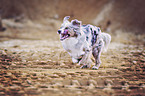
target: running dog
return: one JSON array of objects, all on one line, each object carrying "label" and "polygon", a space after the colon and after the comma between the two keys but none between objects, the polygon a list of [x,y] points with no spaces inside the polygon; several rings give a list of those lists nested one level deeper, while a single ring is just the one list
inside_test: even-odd
[{"label": "running dog", "polygon": [[67,20],[71,17],[70,16],[66,16],[65,18],[64,16],[63,22],[60,28],[57,33],[60,35],[60,38],[63,48],[68,52],[72,59],[72,62],[75,63],[84,64],[80,67],[83,68],[90,68],[91,62],[92,64],[91,56],[92,54],[95,59],[95,65],[91,68],[94,69],[98,69],[101,63],[100,57],[102,50],[108,51],[107,50],[107,48],[111,40],[111,36],[109,34],[101,32],[100,28],[89,24],[87,25],[82,25],[82,22],[76,19],[72,20],[71,22]]}]

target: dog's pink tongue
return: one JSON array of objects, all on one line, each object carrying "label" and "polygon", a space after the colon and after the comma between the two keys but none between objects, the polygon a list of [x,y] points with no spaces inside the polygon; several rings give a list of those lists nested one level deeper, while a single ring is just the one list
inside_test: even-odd
[{"label": "dog's pink tongue", "polygon": [[62,37],[61,38],[62,40],[68,37],[68,30],[66,28],[62,34],[61,33]]}]

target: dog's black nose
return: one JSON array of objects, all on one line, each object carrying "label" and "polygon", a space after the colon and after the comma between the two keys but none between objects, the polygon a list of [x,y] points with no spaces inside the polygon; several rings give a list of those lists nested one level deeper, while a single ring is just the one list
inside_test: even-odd
[{"label": "dog's black nose", "polygon": [[62,33],[61,32],[61,30],[58,30],[58,34]]}]

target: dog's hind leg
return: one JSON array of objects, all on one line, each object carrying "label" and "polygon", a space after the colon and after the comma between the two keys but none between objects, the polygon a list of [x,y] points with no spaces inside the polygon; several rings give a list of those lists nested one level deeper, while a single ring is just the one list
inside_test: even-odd
[{"label": "dog's hind leg", "polygon": [[99,69],[101,63],[101,59],[100,58],[101,54],[104,44],[103,40],[100,40],[98,44],[94,44],[93,48],[92,53],[94,57],[96,62],[95,61],[95,65],[91,68],[95,70]]}]

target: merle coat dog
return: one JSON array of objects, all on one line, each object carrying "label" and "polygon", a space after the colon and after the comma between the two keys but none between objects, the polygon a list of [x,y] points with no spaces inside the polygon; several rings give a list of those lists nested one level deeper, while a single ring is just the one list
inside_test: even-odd
[{"label": "merle coat dog", "polygon": [[63,48],[68,52],[72,59],[73,63],[75,63],[84,64],[80,67],[82,68],[86,68],[90,67],[91,63],[92,63],[91,56],[92,54],[95,59],[95,65],[91,68],[94,69],[98,69],[101,63],[100,57],[102,50],[104,50],[106,51],[109,44],[111,40],[111,36],[109,34],[101,32],[100,28],[89,24],[87,25],[82,25],[82,22],[77,20],[78,19],[73,20],[70,22],[67,20],[71,17],[69,16],[65,16],[62,24],[59,30],[58,31],[59,36],[60,34],[60,39],[62,43]]}]

